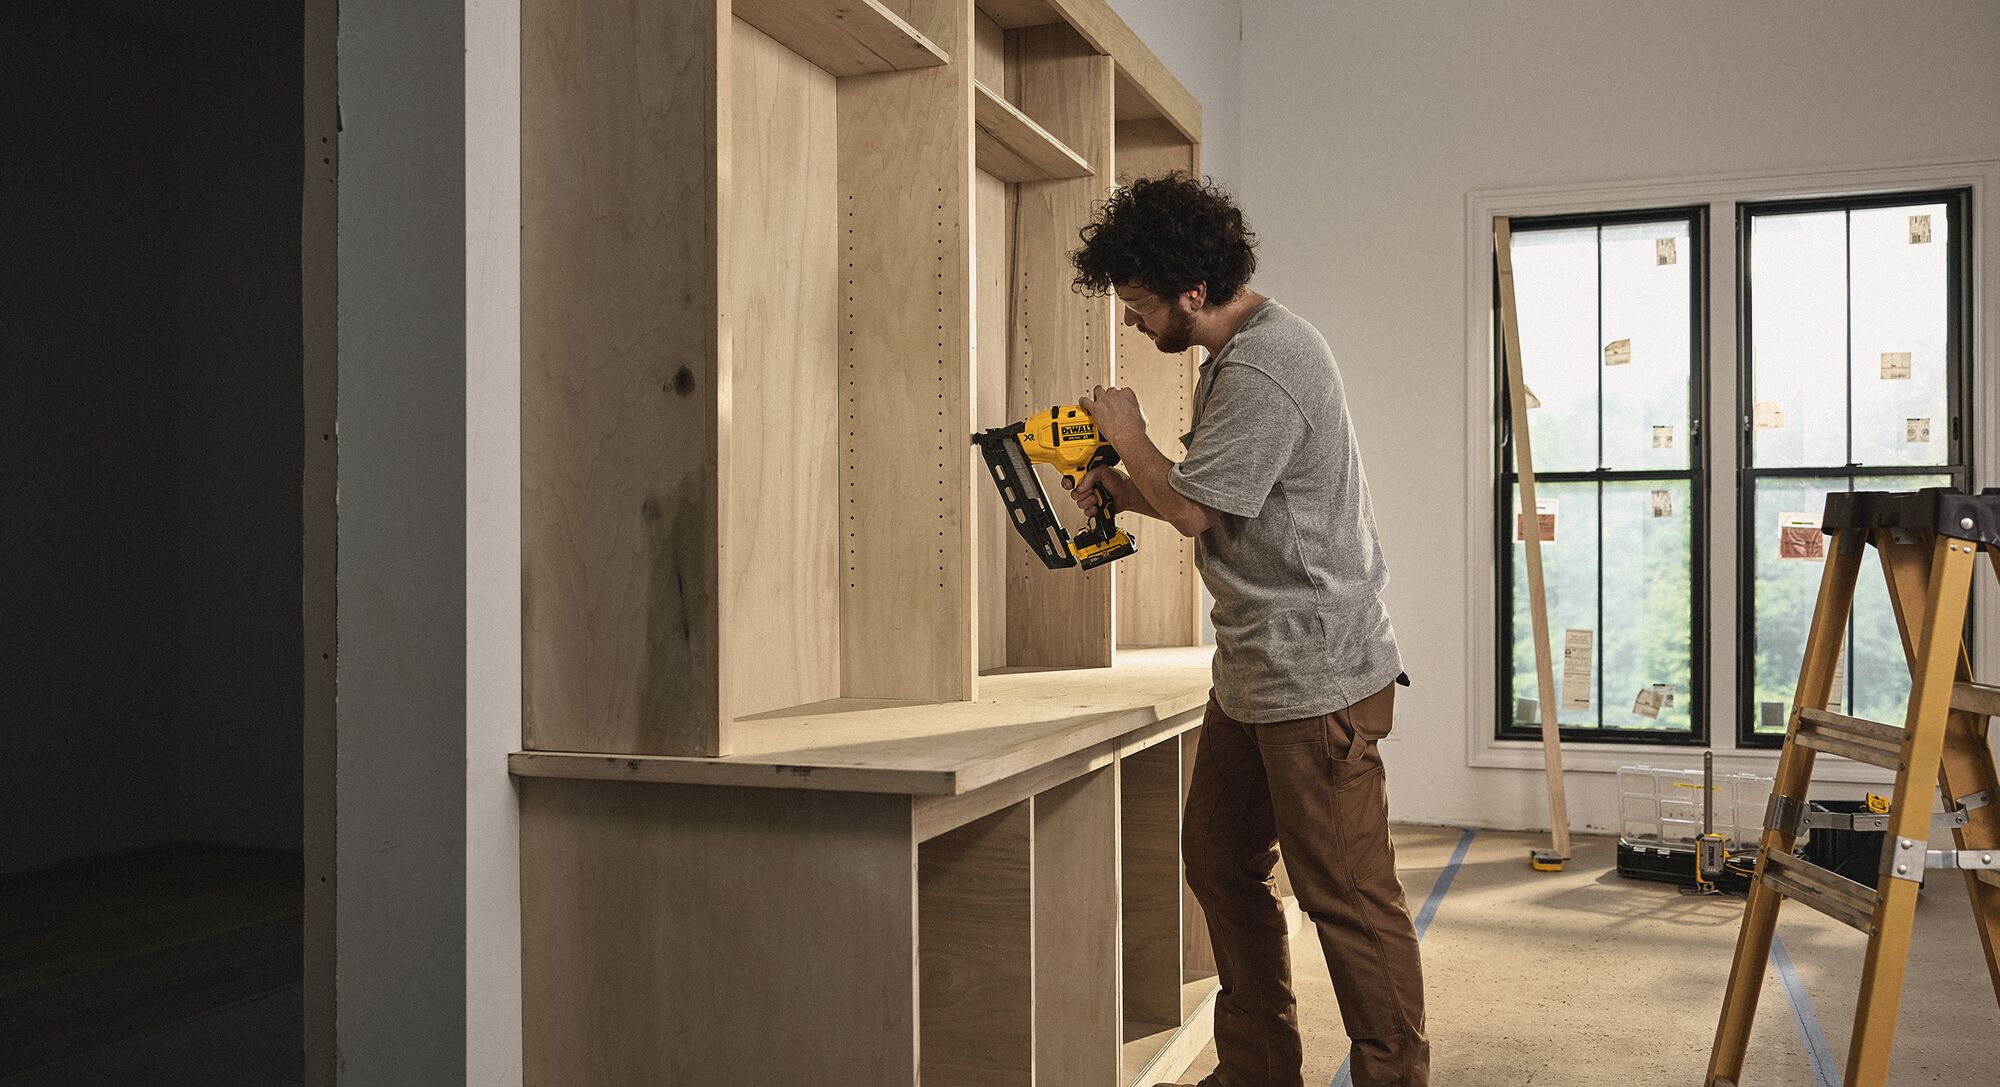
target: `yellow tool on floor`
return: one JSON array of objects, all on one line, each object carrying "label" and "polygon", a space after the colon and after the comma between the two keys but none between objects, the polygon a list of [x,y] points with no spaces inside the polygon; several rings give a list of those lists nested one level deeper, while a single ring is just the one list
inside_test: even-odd
[{"label": "yellow tool on floor", "polygon": [[1120,460],[1114,448],[1100,440],[1093,419],[1076,405],[1054,406],[1019,423],[972,434],[972,443],[979,446],[1016,530],[1050,570],[1078,566],[1085,571],[1137,552],[1136,539],[1115,524],[1116,506],[1101,486],[1096,486],[1099,508],[1072,540],[1051,509],[1032,464],[1046,464],[1056,468],[1070,487],[1090,468],[1115,466]]},{"label": "yellow tool on floor", "polygon": [[[1958,870],[1963,877],[1996,993],[2000,993],[2000,804],[2000,784],[1988,738],[1989,718],[2000,714],[2000,687],[1974,683],[1963,635],[1975,565],[1983,554],[2000,569],[2000,491],[1969,494],[1932,488],[1908,493],[1829,493],[1821,530],[1832,537],[1806,648],[1706,1077],[1706,1087],[1733,1087],[1740,1079],[1756,1006],[1764,982],[1780,904],[1792,899],[1856,928],[1868,937],[1844,1081],[1845,1087],[1881,1087],[1885,1082],[1919,891],[1929,870]],[[1829,695],[1866,546],[1877,549],[1913,681],[1902,726],[1828,712]],[[1871,801],[1871,816],[1811,812],[1805,795],[1817,753],[1838,756],[1888,769],[1897,775],[1885,814]],[[1832,825],[1880,822],[1886,834],[1877,883],[1866,885],[1793,855],[1805,828]],[[1957,849],[1929,850],[1933,827],[1952,829]],[[1933,800],[1942,790],[1944,812],[1932,817]]]},{"label": "yellow tool on floor", "polygon": [[1714,831],[1714,792],[1712,751],[1705,751],[1703,773],[1703,827],[1696,846],[1696,889],[1702,893],[1714,893],[1717,881],[1725,870],[1729,857],[1724,836]]}]

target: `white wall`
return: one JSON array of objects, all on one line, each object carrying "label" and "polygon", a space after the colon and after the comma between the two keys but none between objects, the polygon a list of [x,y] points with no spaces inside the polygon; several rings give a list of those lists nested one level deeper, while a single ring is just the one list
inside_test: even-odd
[{"label": "white wall", "polygon": [[[1244,7],[1241,199],[1263,242],[1258,285],[1322,327],[1342,365],[1393,578],[1387,599],[1415,686],[1399,706],[1398,737],[1385,748],[1399,820],[1516,827],[1546,827],[1540,772],[1466,767],[1466,729],[1491,729],[1490,709],[1469,704],[1465,657],[1469,491],[1489,484],[1465,478],[1467,431],[1465,321],[1466,199],[1475,190],[1978,157],[2000,154],[2000,6],[1974,0],[1909,7],[1862,0],[1642,3],[1635,0],[1477,4],[1440,0],[1379,4],[1269,0]],[[1615,816],[1615,778],[1602,772],[1569,774],[1572,825],[1607,829]]]},{"label": "white wall", "polygon": [[518,1087],[522,1080],[520,987],[519,812],[515,783],[506,770],[506,756],[521,747],[521,648],[519,346],[519,0],[469,0],[466,4],[466,449],[466,627],[465,894],[466,928],[465,1083],[488,1087]]},{"label": "white wall", "polygon": [[1232,186],[1240,176],[1241,154],[1239,107],[1241,89],[1240,40],[1244,5],[1236,0],[1111,0],[1111,6],[1203,106],[1202,171]]}]

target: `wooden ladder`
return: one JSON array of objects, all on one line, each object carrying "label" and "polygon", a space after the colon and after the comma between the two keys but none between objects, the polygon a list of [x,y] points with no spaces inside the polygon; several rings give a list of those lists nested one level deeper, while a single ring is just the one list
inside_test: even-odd
[{"label": "wooden ladder", "polygon": [[[1881,1087],[1885,1082],[1919,890],[1927,869],[1962,869],[1996,995],[2000,991],[2000,803],[1986,719],[2000,712],[2000,688],[1975,684],[1962,638],[1976,558],[1985,553],[2000,574],[2000,490],[1974,495],[1932,488],[1908,493],[1864,492],[1828,494],[1821,531],[1832,537],[1742,924],[1705,1081],[1706,1087],[1734,1087],[1741,1071],[1781,902],[1789,898],[1808,905],[1869,935],[1844,1081],[1846,1087]],[[1905,723],[1900,727],[1827,711],[1829,692],[1864,550],[1876,546],[1913,679]],[[1884,816],[1809,814],[1805,794],[1818,752],[1866,762],[1896,772],[1891,810]],[[1797,837],[1810,826],[1846,826],[1887,831],[1877,885],[1861,884],[1793,855]],[[1933,821],[1953,827],[1956,850],[1928,850]],[[1945,813],[1933,819],[1932,782],[1943,790]]]}]

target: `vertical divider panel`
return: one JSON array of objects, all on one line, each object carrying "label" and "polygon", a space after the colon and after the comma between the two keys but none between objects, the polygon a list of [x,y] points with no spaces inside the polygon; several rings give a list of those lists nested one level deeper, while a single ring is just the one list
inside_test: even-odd
[{"label": "vertical divider panel", "polygon": [[[1010,305],[1008,284],[1016,189],[985,171],[975,171],[975,221],[975,429],[984,430],[1009,424],[1012,405],[1008,397]],[[967,456],[973,478],[977,548],[978,669],[982,671],[1007,665],[1007,572],[1013,549],[1023,546],[1009,524],[1006,508],[994,492],[986,465],[975,449],[968,447]],[[975,11],[975,78],[997,93],[1007,86],[1010,76],[1005,33],[989,16]]]},{"label": "vertical divider panel", "polygon": [[[1107,192],[1113,166],[1113,61],[1098,54],[1066,23],[1010,31],[1019,84],[1019,108],[1091,164],[1095,177],[1020,183],[1015,239],[1012,361],[1009,378],[1015,419],[1057,404],[1070,404],[1096,384],[1111,384],[1115,329],[1110,300],[1075,293],[1069,253],[1079,245],[1078,231]],[[1116,563],[1092,571],[1048,570],[1024,548],[1014,548],[1009,566],[1007,640],[1009,665],[1051,667],[1105,667],[1113,662],[1112,581]],[[1051,497],[1070,524],[1076,523],[1075,508],[1059,490]],[[1140,531],[1142,551],[1151,536]]]},{"label": "vertical divider panel", "polygon": [[[1118,563],[1116,603],[1117,641],[1121,647],[1199,645],[1199,589],[1193,559],[1193,541],[1161,523],[1148,521],[1149,535],[1139,553]],[[1179,438],[1192,427],[1192,393],[1198,371],[1200,350],[1163,355],[1142,332],[1117,322],[1117,377],[1120,385],[1133,389],[1147,415],[1150,437],[1170,458],[1178,460],[1184,451]],[[1164,120],[1121,121],[1116,127],[1116,164],[1119,184],[1177,170],[1195,172],[1199,150]]]},{"label": "vertical divider panel", "polygon": [[1034,796],[1035,1055],[1039,1087],[1118,1083],[1122,1047],[1118,766],[1114,763]]},{"label": "vertical divider panel", "polygon": [[679,755],[719,755],[728,751],[728,706],[719,657],[726,617],[719,567],[726,547],[730,354],[726,185],[729,157],[728,0],[638,6],[613,0],[523,0],[521,15],[521,403],[524,744],[527,748]]},{"label": "vertical divider panel", "polygon": [[1121,759],[1121,785],[1124,1018],[1128,1037],[1178,1026],[1182,1021],[1182,870],[1180,850],[1181,771],[1179,742],[1167,739]]},{"label": "vertical divider panel", "polygon": [[972,5],[964,0],[913,0],[905,17],[954,59],[946,66],[843,78],[838,85],[839,166],[838,235],[841,620],[843,695],[949,701],[973,698],[976,679],[973,491],[966,467],[973,416],[973,272]]},{"label": "vertical divider panel", "polygon": [[[975,429],[984,430],[1014,422],[1007,393],[1009,328],[1008,257],[1014,219],[1014,187],[980,170],[975,177],[977,276],[975,307],[977,330],[975,356]],[[987,467],[975,448],[968,447],[967,453],[974,482],[977,537],[978,668],[984,670],[1007,665],[1007,591],[1009,563],[1016,558],[1014,551],[1026,548],[1009,523],[1006,507],[995,493]]]},{"label": "vertical divider panel", "polygon": [[1034,820],[1031,801],[1026,800],[919,845],[918,923],[921,1082],[927,1087],[1030,1087],[1034,1082],[1034,955],[1032,861]]},{"label": "vertical divider panel", "polygon": [[[1182,910],[1182,956],[1183,982],[1191,982],[1217,974],[1212,945],[1203,910],[1186,883],[1184,865],[1181,888]],[[1188,788],[1191,783],[1198,751],[1201,727],[1183,732],[1178,740],[1181,760],[1180,811],[1184,821]]]}]

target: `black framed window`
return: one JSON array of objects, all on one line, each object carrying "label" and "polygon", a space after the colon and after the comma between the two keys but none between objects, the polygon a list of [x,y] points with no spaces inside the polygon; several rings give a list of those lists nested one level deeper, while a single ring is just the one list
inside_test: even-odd
[{"label": "black framed window", "polygon": [[1705,543],[1702,526],[1706,495],[1702,421],[1706,384],[1705,207],[1512,220],[1512,260],[1537,480],[1536,516],[1518,519],[1518,486],[1503,367],[1496,350],[1501,467],[1494,496],[1500,556],[1497,605],[1497,738],[1538,739],[1541,711],[1531,635],[1523,531],[1541,531],[1562,736],[1568,740],[1701,744],[1709,735],[1703,710]]},{"label": "black framed window", "polygon": [[[1817,528],[1827,492],[1969,485],[1966,351],[1968,192],[1957,190],[1741,204],[1737,214],[1740,392],[1738,744],[1749,748],[1780,745],[1823,569],[1826,541]],[[1850,713],[1879,720],[1900,721],[1910,688],[1905,661],[1877,558],[1871,548],[1860,575],[1833,699]]]}]

